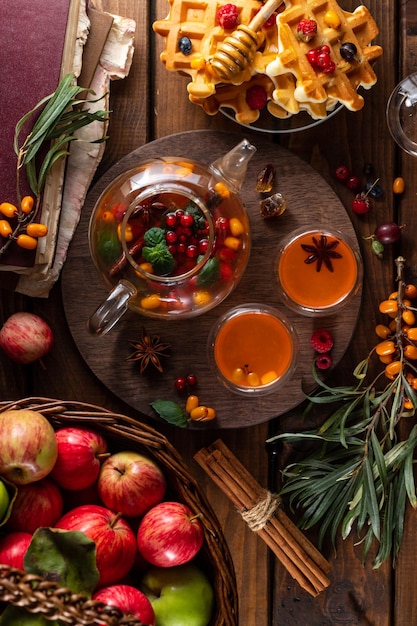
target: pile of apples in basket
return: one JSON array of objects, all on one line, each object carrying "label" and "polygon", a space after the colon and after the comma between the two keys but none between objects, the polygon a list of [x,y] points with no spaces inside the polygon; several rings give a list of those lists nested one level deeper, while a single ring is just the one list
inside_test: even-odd
[{"label": "pile of apples in basket", "polygon": [[[149,626],[169,626],[180,623],[195,626],[205,626],[210,622],[214,599],[212,584],[201,566],[198,557],[204,542],[204,533],[201,521],[185,503],[171,499],[165,474],[154,460],[133,450],[111,450],[110,442],[93,427],[65,426],[56,430],[41,412],[28,409],[17,409],[0,412],[0,563],[32,573],[46,576],[50,571],[73,591],[119,608],[127,615],[132,615]],[[12,607],[7,607],[1,618],[1,622]]]}]

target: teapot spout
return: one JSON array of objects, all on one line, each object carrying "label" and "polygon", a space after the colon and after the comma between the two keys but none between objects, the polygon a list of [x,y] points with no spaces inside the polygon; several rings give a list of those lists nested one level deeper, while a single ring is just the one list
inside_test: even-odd
[{"label": "teapot spout", "polygon": [[232,189],[237,193],[240,189],[245,179],[247,170],[248,163],[256,151],[256,147],[250,143],[247,139],[244,139],[231,150],[223,156],[212,163],[209,168],[214,175],[218,178],[223,178]]}]

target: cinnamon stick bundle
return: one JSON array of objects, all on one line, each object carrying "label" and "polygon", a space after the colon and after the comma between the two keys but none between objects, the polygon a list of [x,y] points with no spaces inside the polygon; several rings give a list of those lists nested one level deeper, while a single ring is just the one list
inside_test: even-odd
[{"label": "cinnamon stick bundle", "polygon": [[330,564],[289,518],[279,506],[278,498],[260,485],[220,439],[213,444],[197,452],[194,458],[224,493],[229,497],[251,529],[261,537],[294,579],[314,597],[331,584],[326,574],[330,571]]}]

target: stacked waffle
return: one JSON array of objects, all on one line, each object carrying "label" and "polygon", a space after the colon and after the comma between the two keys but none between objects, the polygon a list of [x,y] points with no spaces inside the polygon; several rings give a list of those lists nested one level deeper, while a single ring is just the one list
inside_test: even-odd
[{"label": "stacked waffle", "polygon": [[[217,71],[216,57],[225,39],[236,36],[236,28],[248,28],[263,4],[260,0],[235,0],[231,3],[224,0],[169,0],[170,10],[167,18],[153,22],[154,31],[165,38],[165,47],[161,54],[161,59],[167,69],[189,75],[191,79],[187,86],[190,100],[199,105],[210,115],[214,115],[222,107],[232,109],[238,122],[248,124],[256,122],[262,109],[266,108],[273,117],[284,119],[305,110],[314,119],[324,118],[339,102],[352,111],[359,111],[365,103],[358,88],[370,89],[377,81],[372,65],[382,54],[381,46],[371,44],[378,34],[378,28],[366,6],[359,6],[352,12],[344,11],[335,0],[285,0],[254,34],[254,52],[246,54],[245,62],[228,77]],[[321,65],[315,59],[322,51],[328,62]],[[222,16],[229,11],[237,20],[223,21]]]}]

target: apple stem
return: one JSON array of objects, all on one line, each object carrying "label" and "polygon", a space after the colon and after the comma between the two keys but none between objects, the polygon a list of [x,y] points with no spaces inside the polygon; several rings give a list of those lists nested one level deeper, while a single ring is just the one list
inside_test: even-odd
[{"label": "apple stem", "polygon": [[103,452],[105,453],[100,453],[96,455],[95,455],[97,460],[101,460],[100,461],[109,457],[112,454],[109,452]]},{"label": "apple stem", "polygon": [[201,513],[198,513],[190,517],[189,518],[189,519],[191,522],[195,520],[195,519],[199,519],[201,517]]},{"label": "apple stem", "polygon": [[116,513],[114,518],[112,520],[110,524],[110,527],[113,528],[115,528],[114,527],[121,517],[122,516],[121,512],[117,512],[119,513]]}]

